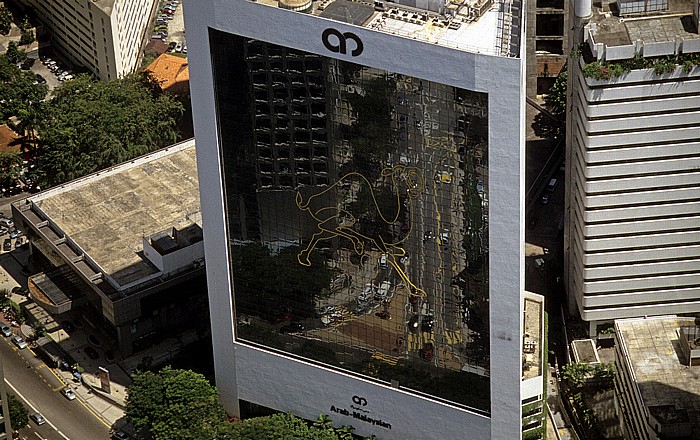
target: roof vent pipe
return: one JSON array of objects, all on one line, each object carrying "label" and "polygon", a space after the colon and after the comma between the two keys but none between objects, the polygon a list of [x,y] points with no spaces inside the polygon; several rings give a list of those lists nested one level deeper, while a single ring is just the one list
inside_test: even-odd
[{"label": "roof vent pipe", "polygon": [[574,0],[575,14],[577,18],[590,18],[592,15],[592,0]]}]

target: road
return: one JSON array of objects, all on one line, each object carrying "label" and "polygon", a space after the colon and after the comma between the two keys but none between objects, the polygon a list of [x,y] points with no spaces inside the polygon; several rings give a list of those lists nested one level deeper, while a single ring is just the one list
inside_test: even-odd
[{"label": "road", "polygon": [[40,412],[47,420],[46,424],[39,426],[30,420],[30,427],[20,430],[21,435],[28,439],[40,438],[50,440],[58,440],[109,439],[109,427],[94,415],[79,399],[70,402],[58,392],[64,385],[53,372],[38,358],[29,349],[19,350],[10,343],[8,338],[3,338],[0,342],[0,355],[2,356],[6,383],[8,384],[7,391],[16,395],[25,402],[30,414],[36,411]]}]

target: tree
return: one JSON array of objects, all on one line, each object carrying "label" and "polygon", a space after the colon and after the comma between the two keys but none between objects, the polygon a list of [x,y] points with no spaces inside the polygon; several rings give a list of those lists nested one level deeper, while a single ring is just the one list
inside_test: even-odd
[{"label": "tree", "polygon": [[564,68],[559,74],[551,88],[549,90],[545,101],[550,111],[555,115],[561,118],[565,115],[567,98],[567,72]]},{"label": "tree", "polygon": [[0,151],[0,185],[6,187],[13,186],[19,176],[20,168],[22,164],[22,158],[20,152],[8,151]]},{"label": "tree", "polygon": [[316,426],[316,424],[310,425],[304,420],[291,414],[275,414],[271,416],[254,418],[231,423],[230,439],[237,439],[275,440],[282,439],[315,440],[340,440],[332,424],[328,425]]},{"label": "tree", "polygon": [[28,30],[26,31],[22,31],[20,39],[20,44],[23,45],[27,45],[32,43],[35,39],[35,35],[33,31],[32,30]]},{"label": "tree", "polygon": [[23,49],[19,49],[17,45],[13,40],[8,45],[5,55],[11,63],[15,64],[19,63],[23,61],[27,58],[26,51]]},{"label": "tree", "polygon": [[8,35],[11,29],[11,25],[13,20],[12,14],[8,8],[4,6],[0,6],[0,35]]},{"label": "tree", "polygon": [[126,415],[138,430],[144,429],[148,430],[153,440],[179,439],[186,440],[222,439],[227,438],[226,433],[230,428],[226,421],[226,415],[220,402],[218,391],[206,379],[203,375],[187,370],[182,370],[165,367],[157,373],[149,372],[137,372],[133,377],[133,383],[127,388]]},{"label": "tree", "polygon": [[39,130],[43,145],[43,152],[39,158],[39,166],[46,176],[42,186],[52,186],[109,167],[166,146],[176,141],[178,137],[176,124],[183,111],[183,105],[170,95],[164,93],[149,73],[139,73],[107,82],[96,82],[86,75],[78,75],[75,80],[68,81],[54,90],[54,98],[46,103],[46,117]]},{"label": "tree", "polygon": [[11,426],[13,430],[17,430],[24,427],[28,424],[28,411],[26,407],[21,403],[17,397],[13,395],[8,393],[7,395],[8,399],[8,403]]}]

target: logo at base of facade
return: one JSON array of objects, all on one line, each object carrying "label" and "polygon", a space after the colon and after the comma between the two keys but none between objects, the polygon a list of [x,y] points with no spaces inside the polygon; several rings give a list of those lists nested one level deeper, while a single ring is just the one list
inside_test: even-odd
[{"label": "logo at base of facade", "polygon": [[350,53],[351,56],[359,56],[364,50],[363,44],[359,37],[353,33],[349,32],[342,33],[336,29],[328,28],[322,34],[322,41],[325,47],[330,51],[336,53],[347,54],[347,40],[353,40],[355,44],[355,48]]}]

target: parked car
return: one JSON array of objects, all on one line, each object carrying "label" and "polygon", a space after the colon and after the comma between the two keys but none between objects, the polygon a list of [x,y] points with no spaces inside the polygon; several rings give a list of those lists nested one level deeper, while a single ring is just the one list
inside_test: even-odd
[{"label": "parked car", "polygon": [[546,205],[547,204],[549,203],[550,198],[550,194],[544,194],[541,199],[541,203]]},{"label": "parked car", "polygon": [[12,336],[12,330],[8,326],[3,324],[3,325],[0,326],[0,332],[3,336],[8,337]]},{"label": "parked car", "polygon": [[279,332],[283,334],[300,332],[304,330],[305,328],[303,324],[299,323],[291,323],[289,324],[284,326],[280,328]]},{"label": "parked car", "polygon": [[175,49],[176,52],[181,53],[183,48],[183,44],[180,42],[178,42]]},{"label": "parked car", "polygon": [[34,413],[29,416],[37,425],[42,425],[47,422],[46,421],[44,417],[39,413]]},{"label": "parked car", "polygon": [[14,223],[12,219],[6,218],[1,218],[0,221],[0,226],[4,226],[8,228],[10,228],[14,226]]},{"label": "parked car", "polygon": [[69,400],[75,400],[76,396],[76,395],[72,388],[66,386],[66,387],[61,388],[60,393]]},{"label": "parked car", "polygon": [[27,347],[27,343],[19,336],[14,336],[11,338],[11,342],[16,345],[19,349],[23,349]]},{"label": "parked car", "polygon": [[132,437],[128,434],[121,430],[117,430],[119,431],[115,431],[111,436],[111,440],[132,440]]},{"label": "parked car", "polygon": [[187,47],[188,46],[184,45],[182,51],[182,53],[187,54]]},{"label": "parked car", "polygon": [[36,81],[40,84],[46,84],[46,80],[42,75],[38,74],[36,74]]},{"label": "parked car", "polygon": [[0,236],[4,235],[8,233],[8,229],[4,227],[0,227]]},{"label": "parked car", "polygon": [[171,52],[176,48],[177,43],[175,42],[170,42],[168,46],[168,51]]},{"label": "parked car", "polygon": [[17,229],[12,231],[11,231],[9,236],[12,240],[13,239],[17,238],[23,235],[23,233],[21,230]]},{"label": "parked car", "polygon": [[4,243],[3,244],[3,251],[7,252],[11,251],[12,247],[12,244],[10,239],[5,239]]}]

